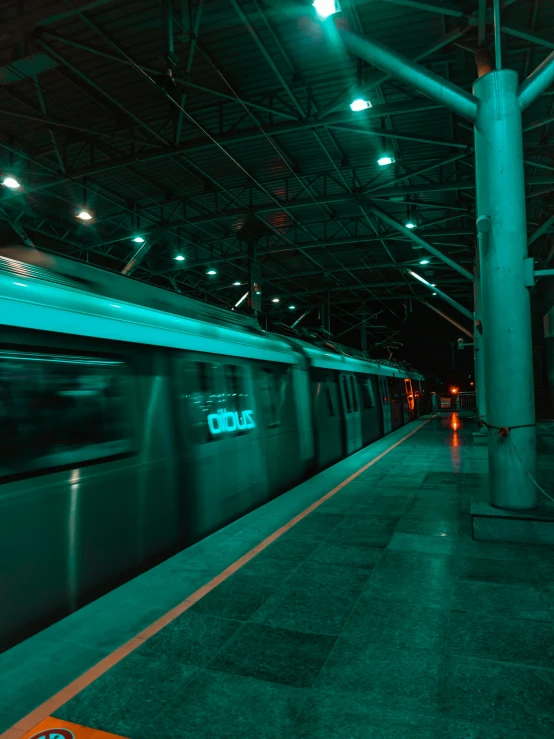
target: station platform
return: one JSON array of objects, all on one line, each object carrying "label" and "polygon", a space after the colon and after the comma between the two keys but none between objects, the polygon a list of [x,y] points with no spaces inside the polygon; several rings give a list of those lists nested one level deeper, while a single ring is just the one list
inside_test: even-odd
[{"label": "station platform", "polygon": [[[486,474],[486,449],[472,444],[473,423],[459,413],[441,413],[412,423],[327,470],[8,651],[0,656],[0,730],[4,739],[114,739],[250,739],[551,739],[554,734],[554,549],[473,541],[469,516],[471,496]],[[551,491],[554,423],[539,426],[539,482]]]}]

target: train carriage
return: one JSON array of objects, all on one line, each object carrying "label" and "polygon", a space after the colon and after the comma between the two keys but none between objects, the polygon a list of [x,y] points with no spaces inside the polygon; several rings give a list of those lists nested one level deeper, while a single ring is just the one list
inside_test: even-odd
[{"label": "train carriage", "polygon": [[337,350],[261,331],[254,320],[61,258],[51,258],[47,268],[0,256],[0,412],[1,416],[0,499],[1,582],[0,643],[3,649],[72,611],[111,588],[223,526],[412,419],[424,410],[420,375],[397,366],[347,355]]}]

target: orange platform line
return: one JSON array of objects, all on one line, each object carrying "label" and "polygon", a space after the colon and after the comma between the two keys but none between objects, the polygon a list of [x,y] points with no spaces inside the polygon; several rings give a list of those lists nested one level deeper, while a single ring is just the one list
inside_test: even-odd
[{"label": "orange platform line", "polygon": [[[435,413],[403,437],[348,477],[331,490],[269,536],[237,560],[215,577],[134,637],[118,648],[20,720],[16,724],[1,735],[0,739],[27,739],[27,734],[33,737],[33,732],[40,722],[50,718],[55,711],[142,644],[189,608],[257,555],[287,531],[389,453],[416,433],[439,414]],[[116,736],[98,732],[98,739],[103,735],[103,739]]]}]

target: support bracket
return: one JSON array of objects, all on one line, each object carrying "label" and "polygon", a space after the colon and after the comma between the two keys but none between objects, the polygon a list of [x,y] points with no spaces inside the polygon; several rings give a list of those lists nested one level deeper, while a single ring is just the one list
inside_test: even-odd
[{"label": "support bracket", "polygon": [[529,257],[524,260],[524,281],[526,287],[534,287],[535,283],[534,258]]}]

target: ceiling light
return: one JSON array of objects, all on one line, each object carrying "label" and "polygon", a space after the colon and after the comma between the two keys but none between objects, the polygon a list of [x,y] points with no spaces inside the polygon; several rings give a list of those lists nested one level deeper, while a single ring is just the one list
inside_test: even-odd
[{"label": "ceiling light", "polygon": [[324,19],[332,15],[341,11],[340,3],[336,0],[315,0],[312,4],[316,11],[319,18]]},{"label": "ceiling light", "polygon": [[358,112],[373,107],[370,101],[359,98],[353,101],[350,105],[350,109],[354,112]]},{"label": "ceiling light", "polygon": [[414,229],[416,228],[416,224],[414,222],[410,221],[408,221],[407,223],[406,221],[405,227],[409,229]]},{"label": "ceiling light", "polygon": [[294,305],[290,305],[288,306],[289,310],[295,310],[296,308],[296,306]]},{"label": "ceiling light", "polygon": [[423,259],[418,263],[421,265],[425,265],[429,264],[429,260],[427,259]]},{"label": "ceiling light", "polygon": [[144,238],[140,236],[137,236],[133,238],[133,242],[137,243],[141,243],[140,244],[145,242],[145,240]]},{"label": "ceiling light", "polygon": [[177,261],[181,262],[185,260],[185,256],[181,254],[178,254],[174,256],[174,260]]},{"label": "ceiling light", "polygon": [[77,215],[77,219],[78,218],[83,221],[87,221],[92,220],[92,216],[90,212],[88,210],[84,209],[85,210],[81,210]]},{"label": "ceiling light", "polygon": [[2,185],[8,188],[13,189],[18,189],[20,186],[20,184],[16,178],[9,176],[5,176],[2,182]]},{"label": "ceiling light", "polygon": [[435,283],[431,283],[431,286],[436,287],[436,284]]},{"label": "ceiling light", "polygon": [[378,165],[381,166],[386,166],[391,164],[395,162],[395,161],[394,157],[386,155],[381,157],[377,160]]},{"label": "ceiling light", "polygon": [[240,286],[242,283],[238,280],[234,282],[233,281],[233,286]]},{"label": "ceiling light", "polygon": [[216,275],[217,273],[218,272],[214,269],[209,269],[206,274],[212,276]]},{"label": "ceiling light", "polygon": [[437,294],[438,293],[434,292],[433,291],[432,296],[436,296]]},{"label": "ceiling light", "polygon": [[272,302],[275,303],[279,303],[280,301],[280,299],[276,297],[272,299]]}]

